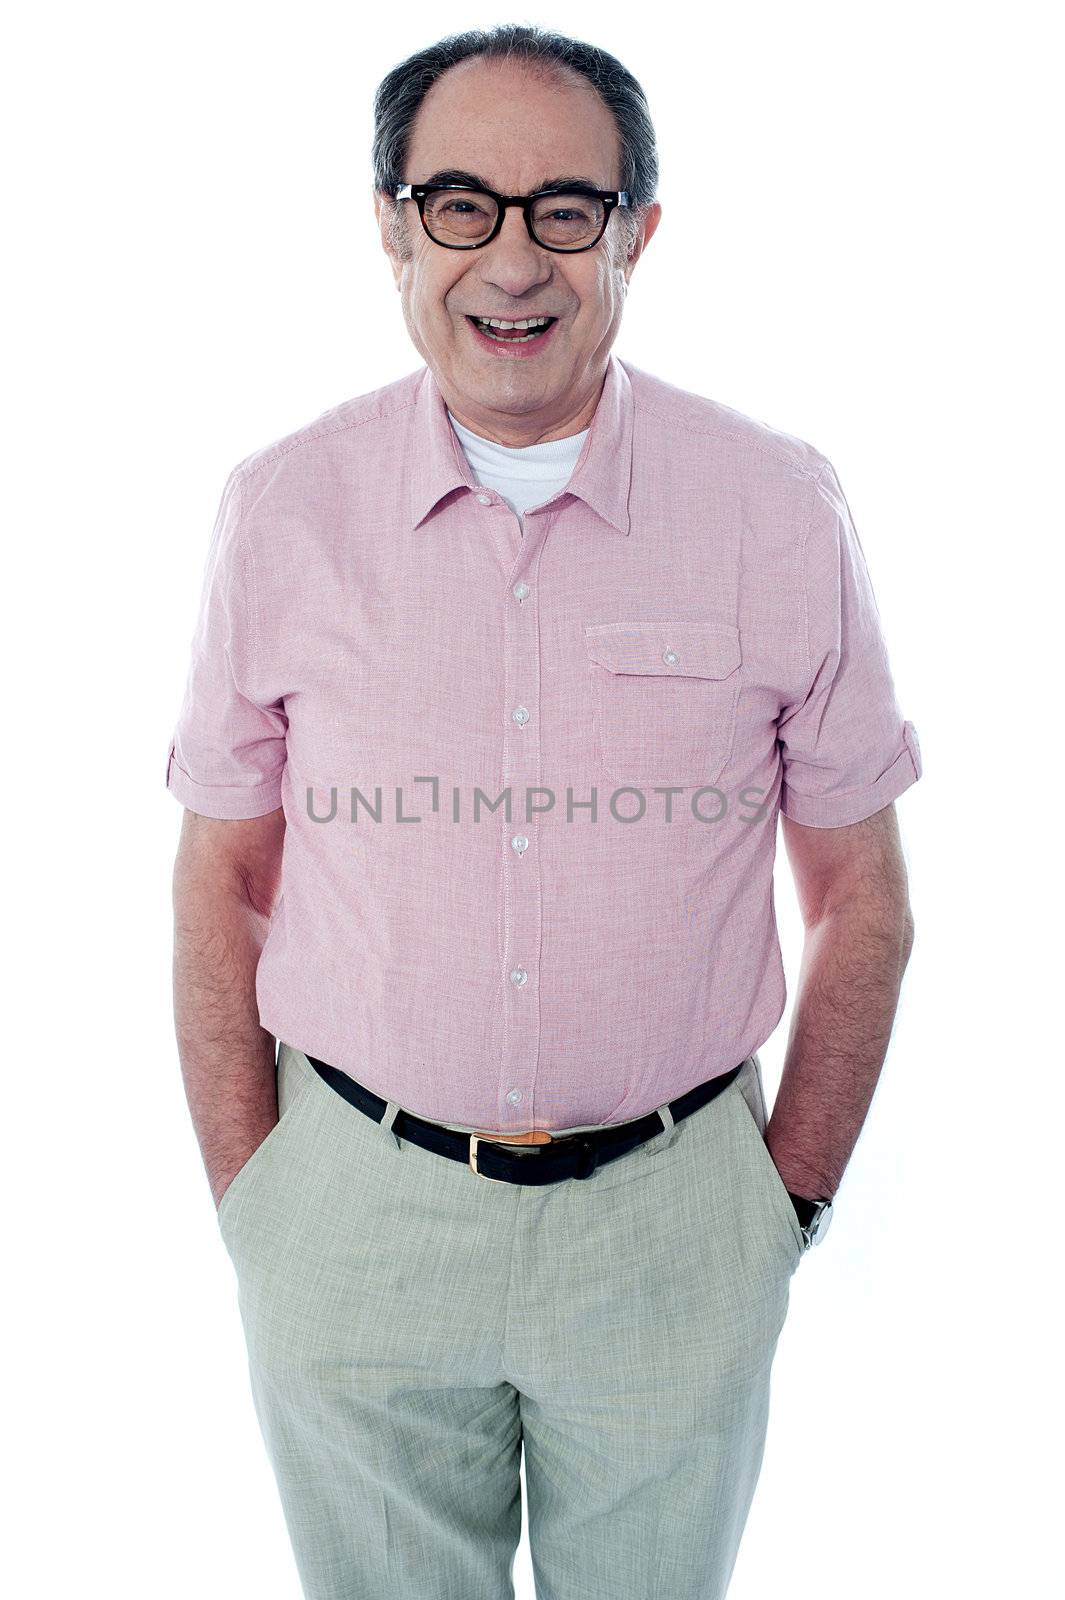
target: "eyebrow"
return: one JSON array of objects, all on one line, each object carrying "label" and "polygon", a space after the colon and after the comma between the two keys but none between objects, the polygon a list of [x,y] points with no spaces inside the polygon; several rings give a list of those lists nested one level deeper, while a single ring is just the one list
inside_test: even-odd
[{"label": "eyebrow", "polygon": [[[492,186],[488,180],[478,175],[458,169],[442,169],[433,173],[420,187],[429,187],[441,185],[460,185],[475,188],[491,190]],[[579,187],[598,190],[602,187],[595,179],[581,175],[567,175],[543,180],[529,192],[573,190]]]}]

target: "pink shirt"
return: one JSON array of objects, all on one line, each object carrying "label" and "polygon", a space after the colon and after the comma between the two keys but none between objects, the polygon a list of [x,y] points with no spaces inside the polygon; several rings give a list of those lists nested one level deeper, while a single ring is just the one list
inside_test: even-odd
[{"label": "pink shirt", "polygon": [[887,806],[922,775],[915,728],[900,715],[867,564],[832,464],[807,443],[611,357],[599,403],[568,487],[520,517],[472,475],[429,367],[345,403],[237,465],[226,483],[211,544],[186,693],[169,753],[166,784],[183,806],[213,818],[248,818],[285,808],[282,892],[256,972],[261,1025],[419,1115],[459,1127],[559,1130],[635,1118],[739,1063],[773,1033],[786,999],[771,889],[778,812],[814,828],[850,825]]}]

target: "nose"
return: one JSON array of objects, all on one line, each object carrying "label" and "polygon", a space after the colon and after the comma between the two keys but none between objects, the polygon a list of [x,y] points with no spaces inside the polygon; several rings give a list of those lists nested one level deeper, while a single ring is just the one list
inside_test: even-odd
[{"label": "nose", "polygon": [[506,207],[502,225],[495,239],[480,253],[484,259],[482,269],[485,281],[496,286],[506,294],[517,297],[536,284],[548,281],[552,273],[550,253],[542,249],[530,235],[520,205]]}]

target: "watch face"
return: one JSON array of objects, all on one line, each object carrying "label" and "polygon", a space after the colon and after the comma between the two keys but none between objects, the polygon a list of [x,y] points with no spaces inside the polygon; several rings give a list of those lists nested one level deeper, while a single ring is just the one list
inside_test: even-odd
[{"label": "watch face", "polygon": [[810,1232],[810,1239],[811,1245],[820,1242],[824,1237],[830,1224],[833,1212],[832,1203],[828,1202],[818,1212],[811,1223]]}]

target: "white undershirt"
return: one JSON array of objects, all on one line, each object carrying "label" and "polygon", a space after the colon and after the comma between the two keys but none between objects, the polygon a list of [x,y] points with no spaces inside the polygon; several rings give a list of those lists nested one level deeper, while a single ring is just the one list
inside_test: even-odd
[{"label": "white undershirt", "polygon": [[448,409],[448,415],[476,481],[495,490],[521,518],[527,509],[541,504],[566,487],[587,436],[588,429],[563,439],[517,448],[506,447],[476,434],[457,421]]}]

